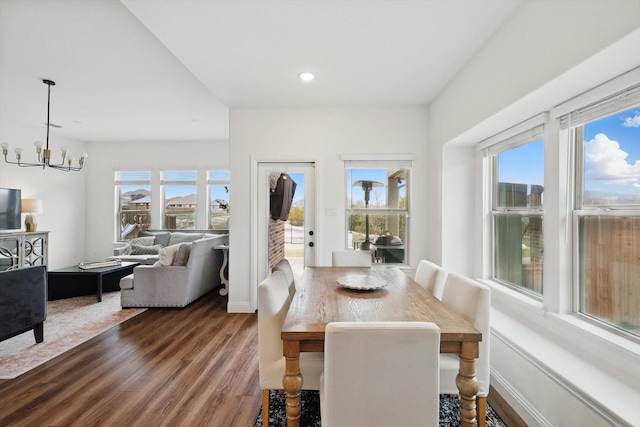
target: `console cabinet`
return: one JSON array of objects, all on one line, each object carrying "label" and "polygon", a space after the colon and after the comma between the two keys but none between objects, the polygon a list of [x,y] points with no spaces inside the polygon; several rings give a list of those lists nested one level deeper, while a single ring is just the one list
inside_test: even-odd
[{"label": "console cabinet", "polygon": [[26,231],[2,231],[0,234],[0,271],[9,270],[31,266],[48,265],[48,231],[24,232]]}]

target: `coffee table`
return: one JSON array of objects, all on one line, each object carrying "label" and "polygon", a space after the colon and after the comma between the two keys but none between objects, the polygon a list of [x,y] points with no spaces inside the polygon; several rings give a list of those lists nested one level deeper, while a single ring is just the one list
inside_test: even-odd
[{"label": "coffee table", "polygon": [[123,277],[133,273],[133,268],[140,264],[136,262],[124,262],[120,265],[84,270],[76,266],[66,267],[48,272],[48,301],[72,297],[95,294],[98,302],[102,302],[102,295],[103,291],[114,291],[119,290],[119,281]]}]

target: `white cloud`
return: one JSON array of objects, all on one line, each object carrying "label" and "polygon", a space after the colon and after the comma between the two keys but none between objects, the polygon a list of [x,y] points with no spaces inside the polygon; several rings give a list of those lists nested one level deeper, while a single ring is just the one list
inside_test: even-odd
[{"label": "white cloud", "polygon": [[640,127],[640,113],[635,113],[637,114],[633,117],[627,117],[624,121],[622,125],[624,126],[622,127]]},{"label": "white cloud", "polygon": [[640,178],[640,159],[633,164],[627,162],[628,153],[620,149],[620,144],[616,141],[610,140],[605,134],[599,133],[590,141],[585,141],[585,175],[587,179],[591,179],[616,183],[628,183],[637,182]]}]

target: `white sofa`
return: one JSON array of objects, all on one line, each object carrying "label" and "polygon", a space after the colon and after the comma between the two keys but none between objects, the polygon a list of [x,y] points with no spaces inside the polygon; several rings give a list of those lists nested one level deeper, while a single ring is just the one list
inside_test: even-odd
[{"label": "white sofa", "polygon": [[223,254],[221,250],[214,249],[217,245],[228,244],[228,234],[222,235],[212,235],[201,238],[192,242],[189,257],[185,266],[170,265],[166,266],[140,265],[134,268],[133,274],[127,276],[121,279],[120,283],[121,293],[121,304],[123,308],[132,307],[184,307],[201,296],[217,287],[221,284],[219,272],[222,264]]}]

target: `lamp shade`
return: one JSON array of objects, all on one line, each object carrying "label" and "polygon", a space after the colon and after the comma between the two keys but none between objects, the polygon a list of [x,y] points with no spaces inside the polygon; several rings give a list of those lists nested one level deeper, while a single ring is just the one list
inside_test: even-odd
[{"label": "lamp shade", "polygon": [[41,199],[21,199],[21,209],[23,213],[41,213],[43,205]]}]

